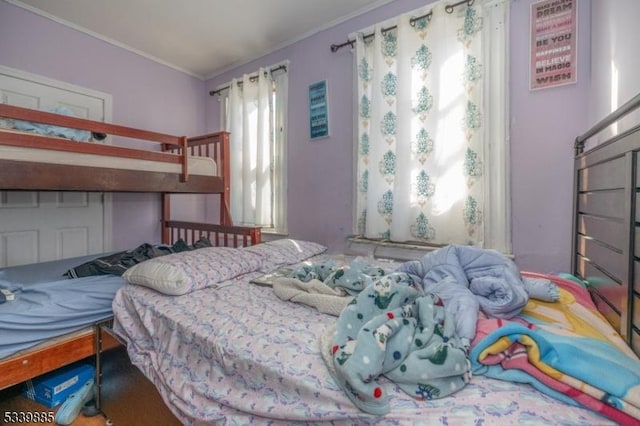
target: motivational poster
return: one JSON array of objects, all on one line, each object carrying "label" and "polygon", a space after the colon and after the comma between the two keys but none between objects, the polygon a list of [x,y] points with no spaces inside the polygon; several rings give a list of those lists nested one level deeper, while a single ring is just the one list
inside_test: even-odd
[{"label": "motivational poster", "polygon": [[577,79],[577,0],[546,0],[531,3],[530,64],[530,90],[534,90],[575,83]]}]

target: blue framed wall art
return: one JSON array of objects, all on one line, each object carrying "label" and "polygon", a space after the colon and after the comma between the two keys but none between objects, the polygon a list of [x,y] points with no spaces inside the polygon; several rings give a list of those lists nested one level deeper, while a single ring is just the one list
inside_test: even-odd
[{"label": "blue framed wall art", "polygon": [[314,83],[309,86],[309,112],[310,138],[313,139],[321,138],[329,136],[328,103],[327,80],[323,80],[318,82]]}]

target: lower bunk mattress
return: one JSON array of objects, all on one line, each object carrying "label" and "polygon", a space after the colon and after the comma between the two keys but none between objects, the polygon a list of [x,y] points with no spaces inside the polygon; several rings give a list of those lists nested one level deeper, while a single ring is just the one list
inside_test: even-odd
[{"label": "lower bunk mattress", "polygon": [[[201,289],[181,296],[168,296],[143,286],[127,285],[117,292],[114,302],[114,330],[125,340],[130,359],[156,387],[165,403],[183,424],[243,424],[250,423],[289,424],[297,422],[331,422],[335,424],[423,424],[427,418],[430,424],[597,424],[602,425],[615,423],[587,409],[557,400],[527,384],[476,376],[458,392],[440,399],[416,400],[403,391],[399,386],[383,377],[377,379],[390,396],[390,412],[383,416],[374,416],[358,409],[335,382],[321,354],[321,339],[337,318],[304,304],[286,301],[277,296],[272,287],[252,283],[262,272],[250,272],[218,286]],[[382,266],[387,270],[394,268],[396,264],[387,262]],[[326,262],[326,255],[311,259],[316,262]]]},{"label": "lower bunk mattress", "polygon": [[1,360],[54,338],[75,332],[95,323],[109,318],[113,315],[111,306],[116,291],[126,283],[120,276],[112,275],[89,276],[80,278],[70,279],[64,275],[67,270],[85,262],[95,259],[98,254],[55,261],[10,267],[0,269],[0,289],[9,290],[13,295],[13,299],[0,304],[0,358]]}]

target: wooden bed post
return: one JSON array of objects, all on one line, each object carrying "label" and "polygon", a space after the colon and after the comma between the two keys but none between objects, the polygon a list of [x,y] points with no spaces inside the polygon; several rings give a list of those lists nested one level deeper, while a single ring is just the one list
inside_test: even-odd
[{"label": "wooden bed post", "polygon": [[171,237],[170,233],[171,231],[168,225],[168,221],[170,220],[170,194],[166,193],[162,193],[162,201],[161,236],[163,244],[171,244]]},{"label": "wooden bed post", "polygon": [[261,228],[254,228],[251,233],[251,245],[255,245],[261,243]]},{"label": "wooden bed post", "polygon": [[189,154],[188,145],[188,141],[187,137],[182,136],[184,137],[180,137],[180,142],[182,154],[182,182],[187,182],[189,178],[188,171],[188,158]]},{"label": "wooden bed post", "polygon": [[221,224],[230,226],[234,224],[230,212],[230,164],[228,160],[230,153],[230,141],[228,132],[222,132],[220,140],[220,150],[221,154],[220,159],[221,177],[223,178],[224,186],[224,190],[220,194],[220,218]]}]

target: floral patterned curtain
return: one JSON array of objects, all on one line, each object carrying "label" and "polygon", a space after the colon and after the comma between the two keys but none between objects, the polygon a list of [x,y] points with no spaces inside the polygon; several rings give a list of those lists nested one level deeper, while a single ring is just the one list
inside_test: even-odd
[{"label": "floral patterned curtain", "polygon": [[484,57],[486,46],[482,5],[461,6],[448,13],[440,2],[431,8],[430,15],[415,19],[416,12],[398,17],[392,30],[382,30],[390,26],[389,21],[375,26],[373,37],[356,34],[356,61],[358,116],[357,183],[357,232],[365,237],[402,242],[412,241],[434,244],[456,243],[483,246],[485,237],[484,214],[487,206],[485,173],[490,166],[486,154],[488,145],[484,105],[486,93]]}]

